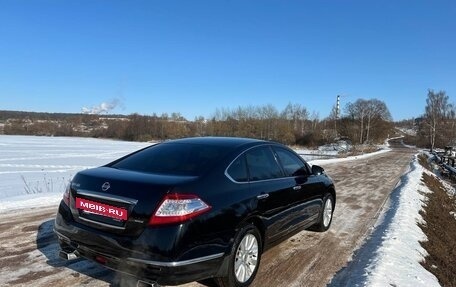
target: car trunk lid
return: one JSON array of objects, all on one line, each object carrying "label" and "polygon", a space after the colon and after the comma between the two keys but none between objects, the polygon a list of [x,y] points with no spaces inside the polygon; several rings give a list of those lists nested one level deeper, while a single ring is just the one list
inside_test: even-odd
[{"label": "car trunk lid", "polygon": [[138,236],[144,229],[153,213],[157,208],[164,196],[171,191],[176,186],[184,184],[188,182],[196,180],[196,177],[190,176],[177,176],[150,174],[139,172],[115,169],[108,167],[102,167],[79,172],[73,179],[71,185],[71,194],[70,207],[76,222],[107,232],[125,235]]}]

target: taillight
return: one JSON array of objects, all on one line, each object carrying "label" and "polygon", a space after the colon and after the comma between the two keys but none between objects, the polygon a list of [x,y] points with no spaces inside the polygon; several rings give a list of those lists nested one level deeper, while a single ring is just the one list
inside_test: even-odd
[{"label": "taillight", "polygon": [[68,184],[63,195],[63,199],[64,203],[68,206],[70,206],[70,184]]},{"label": "taillight", "polygon": [[181,223],[197,216],[210,210],[212,208],[197,196],[190,194],[178,194],[167,194],[164,198],[159,206],[155,212],[152,216],[149,222],[150,225],[155,225],[170,224]]}]

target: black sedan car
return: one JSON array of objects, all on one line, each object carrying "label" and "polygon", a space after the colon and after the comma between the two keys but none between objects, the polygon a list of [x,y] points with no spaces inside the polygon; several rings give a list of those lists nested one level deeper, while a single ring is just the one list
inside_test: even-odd
[{"label": "black sedan car", "polygon": [[292,150],[278,143],[251,139],[204,137],[168,141],[145,148],[101,167],[82,171],[76,174],[65,192],[56,217],[54,229],[58,237],[61,248],[60,256],[67,259],[82,257],[95,261],[109,268],[136,276],[141,284],[150,285],[157,284],[174,285],[211,278],[221,286],[248,286],[253,281],[258,269],[262,252],[277,243],[304,229],[326,231],[330,226],[336,198],[334,184],[321,167],[309,165]]}]

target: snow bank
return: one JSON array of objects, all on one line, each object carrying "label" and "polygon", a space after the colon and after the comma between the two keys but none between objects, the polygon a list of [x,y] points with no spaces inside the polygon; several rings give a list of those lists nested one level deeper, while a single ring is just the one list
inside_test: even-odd
[{"label": "snow bank", "polygon": [[413,128],[406,128],[400,127],[396,127],[398,130],[407,135],[414,136],[418,135],[417,134],[417,130]]},{"label": "snow bank", "polygon": [[356,160],[367,159],[370,157],[384,153],[391,151],[391,149],[386,147],[384,147],[384,148],[378,151],[361,155],[356,156],[352,156],[344,158],[325,159],[319,160],[315,160],[309,161],[309,164],[314,165],[326,164],[331,163],[343,162]]},{"label": "snow bank", "polygon": [[0,209],[0,214],[8,212],[19,209],[23,209],[38,208],[55,205],[54,206],[59,204],[62,198],[62,192],[55,192],[43,194],[34,194],[20,195],[4,198],[1,200]]},{"label": "snow bank", "polygon": [[419,243],[427,238],[416,223],[423,221],[419,213],[422,208],[424,196],[423,193],[430,193],[429,189],[421,183],[422,173],[426,171],[418,164],[416,157],[414,158],[412,170],[406,175],[406,183],[401,189],[397,209],[394,217],[383,235],[383,240],[376,252],[375,257],[366,269],[368,279],[364,286],[440,286],[436,277],[418,263],[423,260],[426,252]]}]

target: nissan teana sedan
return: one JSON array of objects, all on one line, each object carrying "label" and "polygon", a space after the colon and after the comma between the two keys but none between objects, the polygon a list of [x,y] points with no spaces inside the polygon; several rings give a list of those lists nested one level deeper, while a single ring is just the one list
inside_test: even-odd
[{"label": "nissan teana sedan", "polygon": [[57,214],[54,227],[61,247],[60,256],[66,259],[82,257],[95,261],[109,268],[135,276],[142,285],[176,285],[188,282],[209,279],[221,286],[247,286],[251,284],[258,270],[262,253],[268,248],[304,229],[324,232],[330,227],[336,200],[334,183],[321,167],[315,165],[311,167],[295,152],[281,144],[253,139],[204,137],[168,141],[145,148],[101,167],[82,171],[76,174],[65,192]]}]

